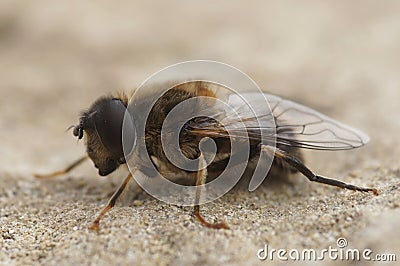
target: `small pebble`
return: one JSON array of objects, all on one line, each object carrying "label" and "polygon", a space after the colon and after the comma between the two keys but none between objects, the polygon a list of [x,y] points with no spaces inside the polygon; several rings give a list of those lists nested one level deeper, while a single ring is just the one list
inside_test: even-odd
[{"label": "small pebble", "polygon": [[143,205],[143,201],[141,200],[134,200],[133,202],[134,206],[139,206]]}]

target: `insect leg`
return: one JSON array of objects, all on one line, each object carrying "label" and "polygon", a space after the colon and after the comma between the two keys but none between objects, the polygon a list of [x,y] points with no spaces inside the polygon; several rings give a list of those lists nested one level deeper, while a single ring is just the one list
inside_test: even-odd
[{"label": "insect leg", "polygon": [[[194,214],[199,221],[205,226],[210,228],[219,229],[229,229],[229,227],[225,222],[215,223],[210,223],[208,222],[201,216],[200,211],[200,205],[199,205],[201,193],[201,186],[205,184],[207,176],[207,168],[205,167],[198,167],[204,169],[201,169],[197,172],[196,185],[195,203],[194,208]],[[205,160],[202,154],[199,158],[199,162],[200,166],[205,166]]]},{"label": "insect leg", "polygon": [[372,192],[376,195],[379,195],[378,189],[374,188],[366,188],[357,186],[350,184],[345,183],[341,181],[320,176],[315,174],[308,168],[299,160],[295,157],[284,151],[277,148],[275,150],[271,147],[264,145],[260,148],[264,151],[274,154],[278,158],[282,159],[295,168],[305,176],[311,181],[329,185],[352,190],[356,191],[367,192]]},{"label": "insect leg", "polygon": [[34,174],[34,177],[39,178],[50,178],[65,174],[69,172],[78,166],[87,159],[88,159],[88,156],[86,155],[82,157],[75,161],[63,170],[56,171],[52,173],[46,174]]},{"label": "insect leg", "polygon": [[125,189],[131,180],[132,178],[132,173],[128,173],[130,174],[125,178],[123,182],[118,189],[113,195],[108,202],[106,206],[102,209],[100,213],[89,228],[89,229],[94,230],[99,230],[99,226],[100,220],[104,217],[107,212],[115,206],[117,200]]}]

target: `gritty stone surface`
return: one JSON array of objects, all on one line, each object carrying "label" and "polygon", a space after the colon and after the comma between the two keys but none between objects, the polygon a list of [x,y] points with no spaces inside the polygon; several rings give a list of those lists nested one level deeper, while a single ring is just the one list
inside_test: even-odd
[{"label": "gritty stone surface", "polygon": [[[346,238],[349,248],[370,249],[375,253],[390,253],[400,255],[400,161],[399,120],[400,88],[400,1],[350,1],[308,1],[304,3],[261,1],[247,3],[240,1],[218,2],[211,1],[99,2],[9,1],[0,2],[0,137],[3,141],[0,152],[0,265],[233,265],[281,265],[282,261],[259,261],[256,252],[266,244],[275,249],[310,249],[337,248],[336,242],[339,237]],[[228,63],[246,72],[265,90],[305,104],[368,133],[372,141],[366,146],[357,150],[334,152],[305,151],[308,166],[320,174],[363,186],[380,187],[380,196],[353,192],[310,183],[300,175],[293,176],[287,181],[264,185],[252,193],[241,187],[202,208],[203,214],[208,220],[226,220],[231,230],[212,230],[201,226],[191,213],[191,208],[169,205],[144,194],[133,200],[127,192],[122,202],[104,218],[99,232],[89,231],[88,226],[126,174],[122,169],[108,177],[99,177],[90,162],[67,175],[53,179],[39,180],[31,175],[35,172],[43,173],[60,169],[83,154],[85,148],[65,128],[76,123],[80,112],[89,106],[98,96],[122,89],[129,90],[136,87],[151,74],[170,64],[191,59],[210,59]],[[344,262],[325,259],[322,264],[337,265]],[[365,261],[343,261],[351,265],[365,265]],[[384,265],[379,262],[369,262],[376,265]]]}]

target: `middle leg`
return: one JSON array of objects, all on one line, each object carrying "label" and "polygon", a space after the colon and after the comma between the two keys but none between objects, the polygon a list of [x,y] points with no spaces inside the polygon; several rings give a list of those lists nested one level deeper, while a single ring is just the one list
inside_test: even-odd
[{"label": "middle leg", "polygon": [[196,183],[196,190],[195,199],[194,210],[194,214],[199,221],[205,226],[210,228],[219,229],[229,229],[229,227],[225,222],[215,223],[210,223],[208,222],[201,216],[200,211],[200,203],[201,192],[202,184],[203,186],[206,182],[207,174],[207,169],[208,168],[204,167],[206,162],[203,156],[204,155],[200,155],[199,160],[200,167],[199,168],[204,168],[199,170],[198,170],[197,174]]}]

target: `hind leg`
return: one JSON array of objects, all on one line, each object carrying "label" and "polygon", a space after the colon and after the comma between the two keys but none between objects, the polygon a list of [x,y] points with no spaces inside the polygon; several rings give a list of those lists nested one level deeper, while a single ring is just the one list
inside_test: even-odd
[{"label": "hind leg", "polygon": [[298,159],[290,154],[284,151],[277,148],[275,150],[271,147],[263,145],[261,149],[264,151],[274,155],[276,158],[281,159],[288,163],[288,164],[296,169],[310,180],[310,181],[324,184],[338,187],[352,190],[356,191],[367,192],[372,192],[376,195],[380,194],[376,188],[366,188],[357,186],[350,184],[334,179],[327,178],[319,175],[315,174]]}]

